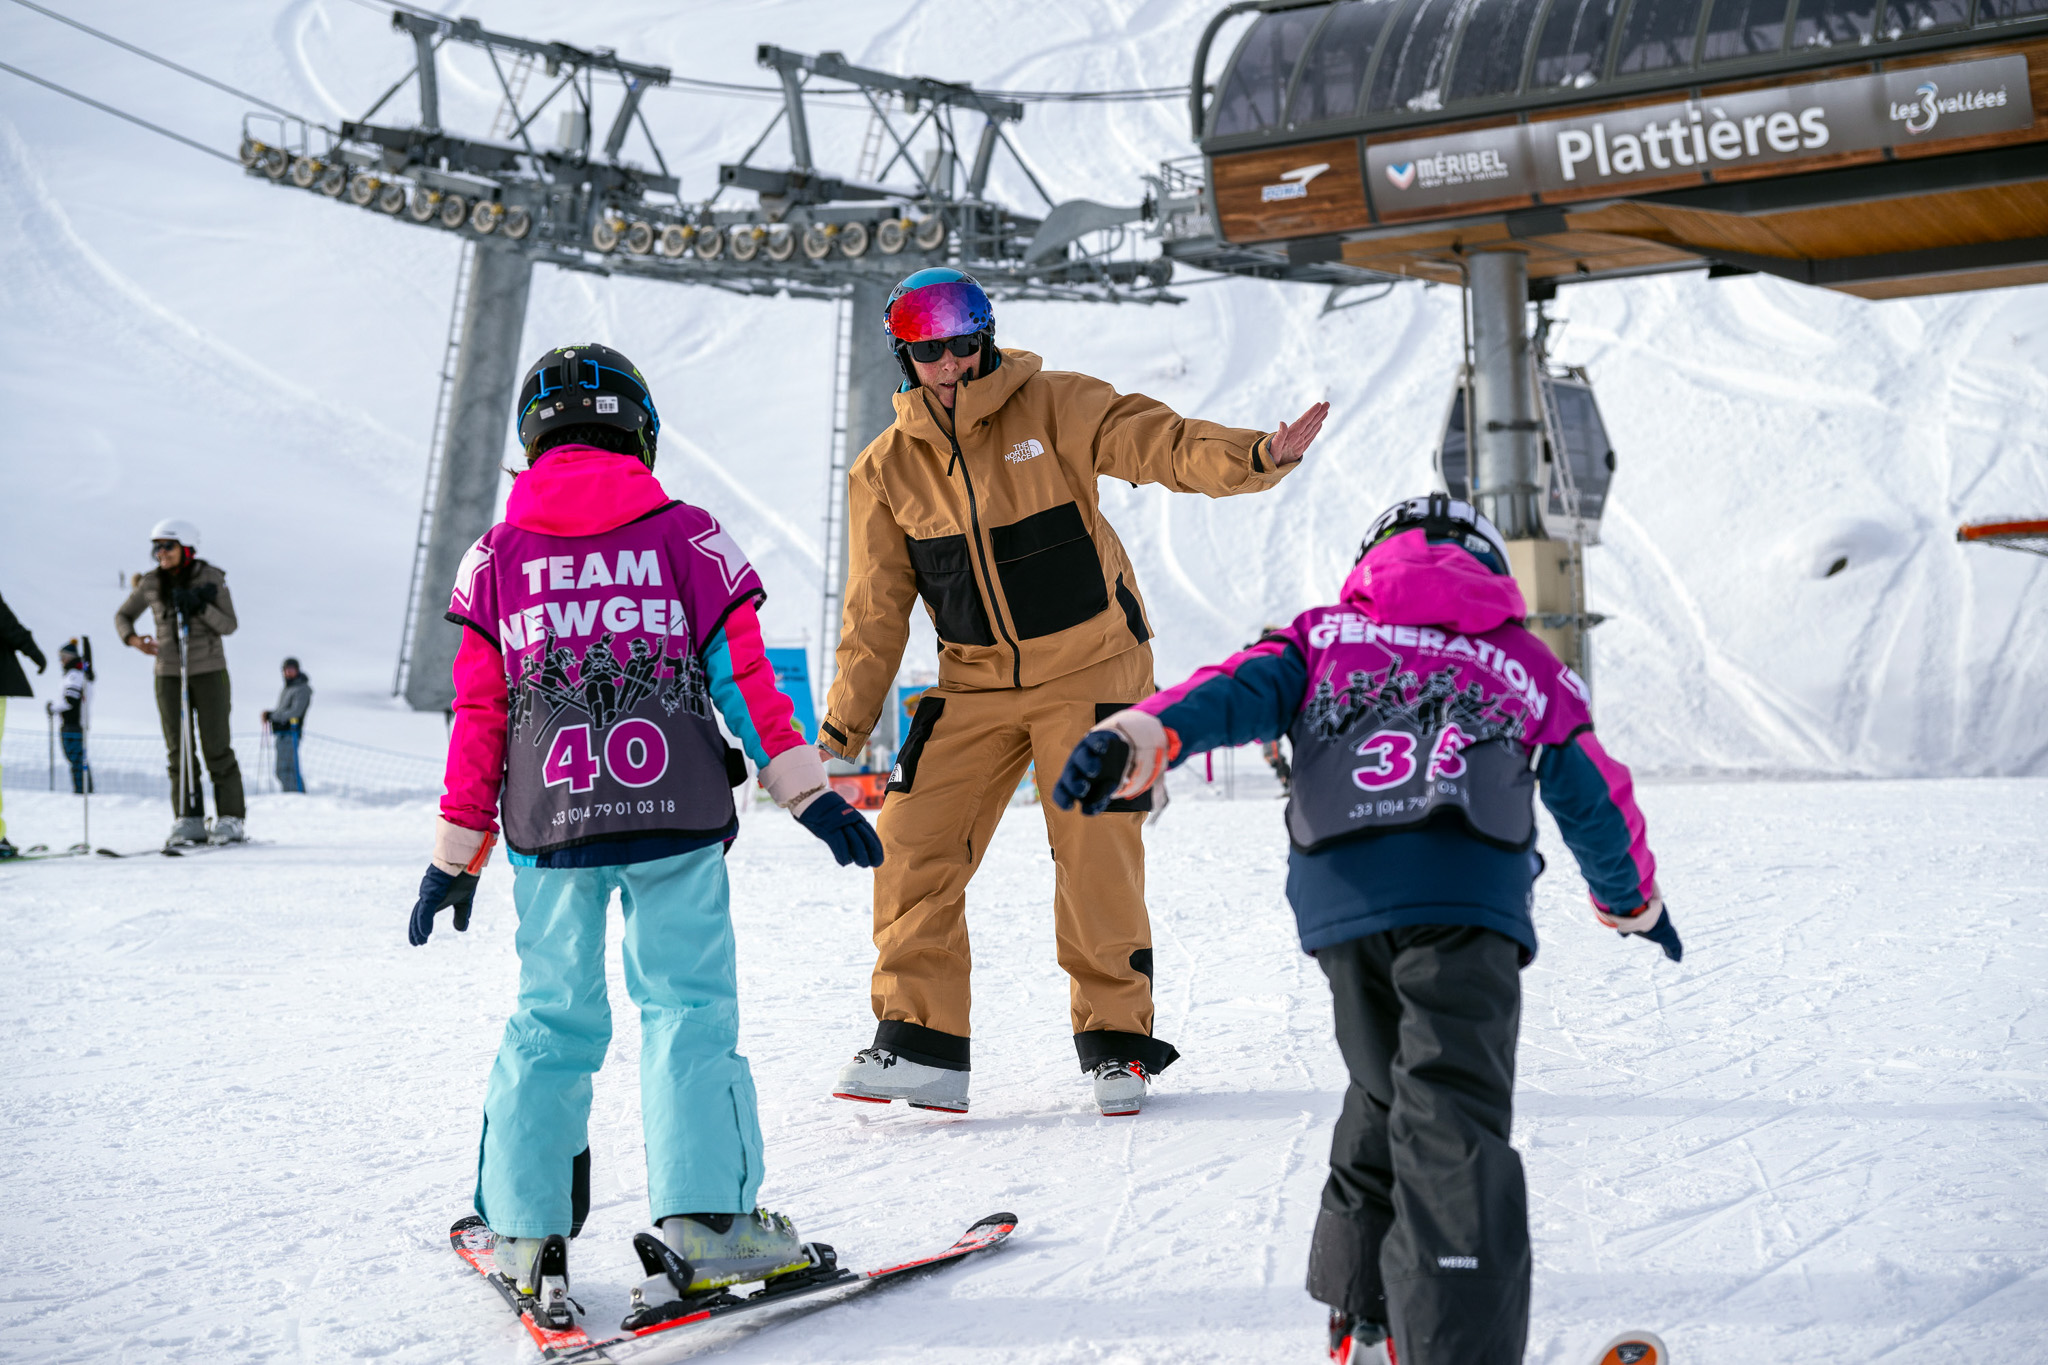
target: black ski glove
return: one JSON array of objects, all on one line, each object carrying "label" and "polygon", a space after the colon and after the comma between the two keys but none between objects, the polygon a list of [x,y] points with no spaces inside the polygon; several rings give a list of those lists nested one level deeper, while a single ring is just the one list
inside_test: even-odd
[{"label": "black ski glove", "polygon": [[467,932],[478,875],[469,871],[453,874],[431,864],[420,885],[419,895],[410,917],[408,939],[412,946],[423,946],[432,934],[435,914],[445,907],[453,907],[453,926],[459,932]]},{"label": "black ski glove", "polygon": [[797,817],[800,823],[829,847],[840,866],[854,865],[869,869],[878,866],[883,862],[883,848],[878,835],[866,818],[837,793],[827,790],[813,799]]},{"label": "black ski glove", "polygon": [[1130,763],[1130,744],[1114,729],[1098,729],[1089,732],[1072,752],[1054,788],[1053,800],[1061,810],[1072,810],[1077,804],[1085,815],[1103,813],[1121,783]]},{"label": "black ski glove", "polygon": [[35,662],[36,670],[39,675],[46,671],[47,661],[45,655],[31,641],[24,652]]}]

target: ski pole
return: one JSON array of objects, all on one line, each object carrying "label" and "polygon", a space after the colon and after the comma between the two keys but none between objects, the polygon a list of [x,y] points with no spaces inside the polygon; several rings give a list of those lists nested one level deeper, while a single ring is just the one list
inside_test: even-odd
[{"label": "ski pole", "polygon": [[178,612],[180,643],[180,770],[179,794],[180,800],[179,819],[187,818],[191,798],[197,785],[190,772],[191,743],[193,731],[189,694],[189,654],[190,622],[182,612]]},{"label": "ski pole", "polygon": [[48,779],[48,787],[51,792],[55,792],[55,773],[54,762],[56,747],[56,721],[54,712],[49,712],[46,705],[46,715],[48,720],[49,730]]},{"label": "ski pole", "polygon": [[[80,753],[82,813],[83,825],[81,847],[89,852],[91,847],[90,833],[89,802],[92,785],[92,776],[89,759],[90,751],[88,743],[90,702],[87,693],[82,690],[80,700]],[[86,684],[89,690],[90,679]]]}]

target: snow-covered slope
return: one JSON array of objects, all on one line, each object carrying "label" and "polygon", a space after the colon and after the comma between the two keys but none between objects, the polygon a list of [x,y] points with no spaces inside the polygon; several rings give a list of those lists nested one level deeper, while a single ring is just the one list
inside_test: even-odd
[{"label": "snow-covered slope", "polygon": [[[1596,927],[1552,828],[1534,913],[1544,948],[1526,974],[1514,1139],[1528,1171],[1535,1265],[1529,1365],[1582,1365],[1622,1326],[1654,1326],[1686,1365],[2034,1365],[2048,1336],[2047,1017],[2038,1007],[2048,782],[1659,783],[1642,798],[1688,951],[1683,965]],[[0,1358],[21,1362],[525,1363],[534,1351],[497,1299],[446,1250],[445,1226],[469,1211],[483,1087],[516,981],[510,875],[486,872],[470,933],[403,943],[429,804],[377,810],[323,798],[258,797],[251,816],[270,843],[201,859],[0,866],[0,1133],[0,1244],[9,1248]],[[972,892],[976,1042],[972,1116],[961,1120],[829,1099],[835,1068],[870,1037],[867,878],[842,869],[792,820],[750,814],[730,858],[740,959],[742,1040],[761,1100],[767,1175],[761,1198],[862,1266],[900,1258],[998,1208],[1023,1219],[1010,1247],[969,1267],[754,1336],[722,1361],[986,1362],[990,1365],[1306,1365],[1322,1358],[1320,1312],[1301,1287],[1343,1079],[1322,973],[1294,947],[1278,805],[1241,776],[1237,803],[1183,797],[1147,835],[1161,1033],[1183,1051],[1137,1120],[1099,1118],[1070,1051],[1067,993],[1046,915],[1054,879],[1038,810],[1011,809]],[[635,1072],[639,1029],[613,952],[614,1040],[594,1089],[592,1217],[571,1253],[576,1295],[600,1327],[618,1322],[637,1271],[628,1240],[648,1216]],[[161,835],[161,806],[132,797],[94,803],[97,836],[133,848]],[[7,799],[17,829],[76,830],[73,798],[27,792]]]},{"label": "snow-covered slope", "polygon": [[[1615,750],[1652,771],[1910,773],[2048,772],[2048,709],[2028,702],[2048,681],[2041,565],[1949,539],[1959,518],[2048,509],[2048,288],[1876,305],[1770,280],[1690,278],[1578,287],[1561,294],[1561,358],[1591,367],[1622,459],[1605,545],[1592,553],[1601,716]],[[388,711],[389,684],[457,243],[452,238],[248,180],[236,170],[16,79],[0,79],[0,402],[0,591],[46,642],[85,628],[106,641],[119,575],[143,567],[148,525],[172,513],[197,519],[234,583],[245,626],[230,648],[246,699],[267,693],[276,659],[295,652],[322,685],[320,723],[347,736],[431,748],[438,726]],[[1237,281],[1192,284],[1175,310],[1005,304],[1004,338],[1208,417],[1265,427],[1326,396],[1336,413],[1308,468],[1271,497],[1217,503],[1121,488],[1106,495],[1161,626],[1159,674],[1167,682],[1332,592],[1367,520],[1388,499],[1421,489],[1459,338],[1453,293],[1405,287],[1378,304],[1320,318],[1317,291]],[[651,377],[665,417],[664,481],[727,520],[770,586],[769,631],[792,642],[816,635],[831,355],[829,308],[541,271],[527,325],[526,350],[597,335],[630,353]],[[505,0],[461,7],[499,29],[596,44],[712,79],[758,80],[754,43],[841,50],[868,64],[1030,89],[1180,82],[1210,3],[1152,0],[1061,6],[625,3],[579,8]],[[319,118],[358,114],[411,60],[372,0],[153,7],[80,0],[68,12]],[[11,5],[0,25],[9,60],[222,147],[235,143],[239,102]],[[1181,104],[1033,107],[1018,139],[1054,195],[1133,199],[1140,171],[1188,148]],[[647,108],[691,195],[758,133],[772,103],[668,90]],[[144,660],[104,649],[101,726],[148,729]],[[447,64],[443,96],[450,125],[482,128],[497,102],[489,70],[464,52]],[[865,113],[815,114],[821,161],[852,161]],[[1029,203],[1021,175],[1002,167],[998,187]]]}]

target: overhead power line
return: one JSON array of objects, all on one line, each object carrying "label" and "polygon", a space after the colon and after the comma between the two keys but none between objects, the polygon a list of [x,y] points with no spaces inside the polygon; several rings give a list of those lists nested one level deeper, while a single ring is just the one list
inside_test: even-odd
[{"label": "overhead power line", "polygon": [[254,103],[275,113],[307,122],[314,122],[290,110],[203,74],[112,35],[91,27],[70,17],[29,0],[15,0],[16,3],[153,62],[222,91]]},{"label": "overhead power line", "polygon": [[1163,99],[1184,99],[1190,90],[1187,85],[1166,87],[1149,87],[1118,90],[1086,91],[1019,91],[991,90],[982,92],[993,97],[1025,102],[1112,102]]},{"label": "overhead power line", "polygon": [[0,61],[0,69],[105,112],[220,159],[239,165],[237,158],[217,149],[36,75]]},{"label": "overhead power line", "polygon": [[[1084,91],[1016,91],[976,89],[976,93],[999,99],[1021,102],[1112,102],[1186,98],[1189,87],[1182,85],[1170,87],[1151,87],[1114,90]],[[783,95],[782,87],[721,81],[677,75],[670,78],[674,85],[738,94],[771,96],[780,99]],[[858,87],[833,87],[808,85],[804,88],[807,97],[828,96],[858,96]]]}]

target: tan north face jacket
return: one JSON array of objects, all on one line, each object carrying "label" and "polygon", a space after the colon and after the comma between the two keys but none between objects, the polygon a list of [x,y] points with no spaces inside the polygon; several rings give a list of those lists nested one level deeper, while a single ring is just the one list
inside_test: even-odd
[{"label": "tan north face jacket", "polygon": [[848,757],[859,754],[887,704],[907,639],[911,602],[921,596],[941,641],[940,684],[960,691],[1037,685],[1134,648],[1152,635],[1130,561],[1098,504],[1097,478],[1104,476],[1218,497],[1270,489],[1287,473],[1270,463],[1266,433],[1182,418],[1163,404],[1078,373],[1046,371],[1035,354],[1006,348],[995,372],[960,384],[952,423],[935,397],[920,388],[895,395],[896,422],[856,458],[848,482],[849,569],[837,666],[819,742]]}]

